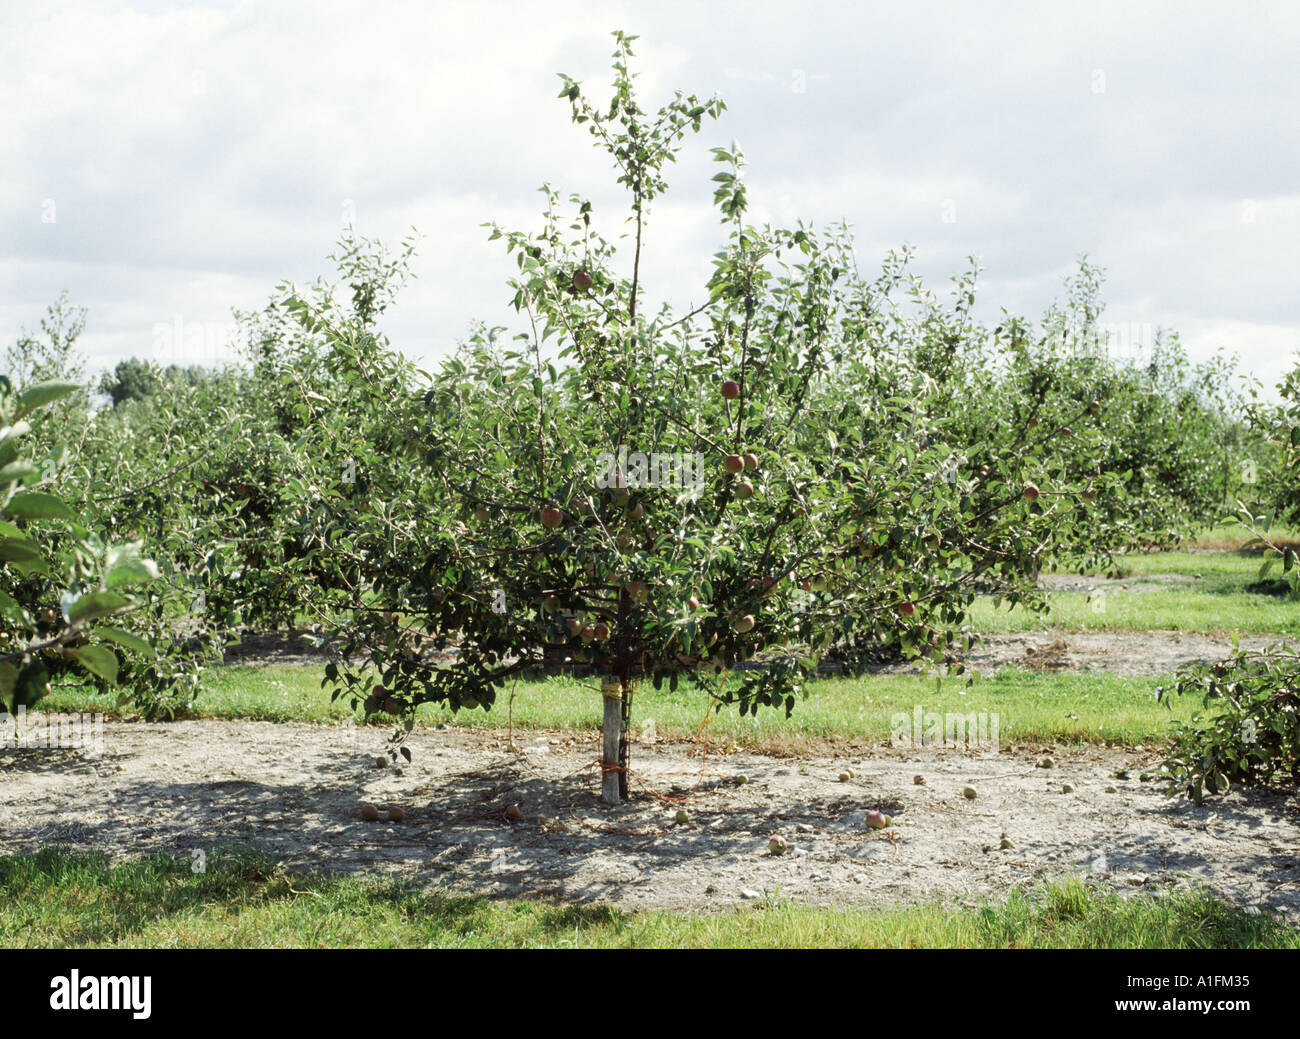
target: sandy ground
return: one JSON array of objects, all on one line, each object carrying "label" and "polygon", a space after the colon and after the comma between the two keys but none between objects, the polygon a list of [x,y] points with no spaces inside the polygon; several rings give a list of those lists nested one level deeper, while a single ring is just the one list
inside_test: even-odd
[{"label": "sandy ground", "polygon": [[[1114,631],[1083,632],[1077,631],[1047,630],[1043,631],[984,636],[984,645],[973,650],[966,656],[967,665],[989,675],[1008,663],[1023,668],[1057,671],[1099,671],[1128,676],[1172,675],[1180,666],[1197,661],[1216,661],[1231,655],[1231,637],[1188,632],[1151,630],[1130,632]],[[1282,636],[1260,636],[1242,635],[1239,642],[1243,649],[1259,650],[1279,642]],[[897,666],[888,670],[905,670],[906,666]]]},{"label": "sandy ground", "polygon": [[[862,905],[994,897],[1046,875],[1087,874],[1127,892],[1201,883],[1237,904],[1271,907],[1300,918],[1300,795],[1296,793],[1235,793],[1202,807],[1168,798],[1138,775],[1154,754],[1100,750],[1066,754],[1047,748],[1019,748],[982,756],[953,751],[873,749],[838,758],[780,759],[737,754],[699,759],[688,745],[637,746],[633,754],[635,799],[614,810],[597,800],[594,739],[573,734],[517,733],[518,751],[508,749],[505,734],[419,728],[412,736],[413,764],[377,768],[387,732],[347,727],[194,721],[169,724],[107,723],[102,758],[90,761],[76,751],[27,749],[0,753],[0,853],[27,853],[55,843],[123,858],[157,850],[187,860],[223,845],[255,845],[276,853],[294,870],[322,869],[367,876],[393,875],[454,891],[648,908],[712,910],[770,896],[815,905]],[[366,802],[405,809],[402,823],[362,821],[359,808]],[[868,830],[864,814],[877,807],[894,817],[889,829]],[[785,855],[769,854],[769,840],[779,834],[789,843]],[[1053,754],[1055,768],[1035,767],[1043,753]],[[974,801],[961,796],[967,783],[978,791]],[[674,821],[679,807],[690,815],[685,825]]]}]

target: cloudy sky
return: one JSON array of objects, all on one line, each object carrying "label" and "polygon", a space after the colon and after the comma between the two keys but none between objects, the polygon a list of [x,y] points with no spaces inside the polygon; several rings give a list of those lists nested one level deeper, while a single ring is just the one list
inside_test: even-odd
[{"label": "cloudy sky", "polygon": [[603,97],[614,28],[636,33],[642,100],[654,108],[675,89],[723,96],[730,110],[691,141],[653,218],[647,273],[655,298],[698,300],[720,232],[711,204],[709,147],[738,140],[746,155],[753,218],[851,222],[864,272],[899,243],[915,244],[919,270],[941,290],[970,253],[980,256],[982,313],[1039,315],[1082,253],[1108,269],[1106,320],[1120,339],[1141,345],[1156,324],[1174,328],[1197,359],[1225,348],[1262,381],[1275,382],[1300,345],[1300,4],[1078,3],[518,3],[27,3],[0,5],[0,327],[5,343],[32,329],[61,289],[90,312],[82,345],[95,368],[166,350],[159,328],[180,329],[178,361],[214,360],[235,308],[260,307],[281,279],[309,280],[330,270],[326,258],[344,221],[394,244],[412,226],[424,235],[414,281],[385,324],[399,348],[428,362],[445,353],[476,320],[507,324],[511,264],[482,222],[533,229],[543,181],[593,198],[604,231],[620,233],[620,197],[606,163],[556,98],[561,70]]}]

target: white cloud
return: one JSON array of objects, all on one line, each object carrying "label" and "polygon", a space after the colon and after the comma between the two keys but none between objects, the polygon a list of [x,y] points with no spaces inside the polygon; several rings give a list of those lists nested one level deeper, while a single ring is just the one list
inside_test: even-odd
[{"label": "white cloud", "polygon": [[698,295],[721,232],[710,206],[708,146],[739,138],[749,157],[755,216],[851,221],[864,268],[904,239],[917,244],[919,267],[941,290],[969,252],[984,257],[983,304],[1035,314],[1059,291],[1059,277],[1082,251],[1109,268],[1110,313],[1177,326],[1195,354],[1234,344],[1258,375],[1273,377],[1300,321],[1299,205],[1292,180],[1300,158],[1294,103],[1300,91],[1300,10],[1276,5],[1221,7],[1094,5],[1074,10],[1035,4],[993,9],[963,4],[698,5],[673,1],[651,5],[393,4],[134,5],[79,2],[0,11],[0,172],[8,189],[0,198],[1,335],[11,340],[64,287],[92,312],[84,344],[98,364],[149,351],[153,326],[178,314],[202,325],[228,321],[230,306],[256,307],[282,278],[305,280],[323,272],[346,205],[355,205],[359,230],[395,243],[413,224],[426,234],[416,281],[388,321],[401,346],[426,359],[445,351],[475,318],[506,322],[508,259],[479,225],[487,219],[534,227],[542,181],[593,196],[599,220],[617,217],[620,198],[607,165],[555,96],[561,69],[603,93],[613,27],[638,33],[643,97],[655,104],[673,88],[725,95],[731,110],[690,146],[650,227],[650,282],[680,302]]}]

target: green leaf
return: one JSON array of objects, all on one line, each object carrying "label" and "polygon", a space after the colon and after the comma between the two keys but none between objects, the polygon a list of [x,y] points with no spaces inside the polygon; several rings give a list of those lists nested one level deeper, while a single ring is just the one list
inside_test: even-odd
[{"label": "green leaf", "polygon": [[43,569],[46,565],[44,557],[31,541],[25,538],[3,537],[0,541],[0,562],[12,563],[28,572],[38,569]]},{"label": "green leaf", "polygon": [[106,584],[109,589],[150,582],[158,578],[159,574],[157,566],[152,560],[140,559],[133,559],[119,564],[109,571],[106,577]]},{"label": "green leaf", "polygon": [[19,410],[14,418],[20,418],[53,401],[77,391],[79,387],[76,383],[62,382],[44,382],[29,387],[19,396]]},{"label": "green leaf", "polygon": [[37,657],[33,657],[19,670],[14,682],[13,705],[15,710],[21,706],[31,707],[47,693],[46,687],[49,681],[48,671],[43,661]]},{"label": "green leaf", "polygon": [[112,683],[116,683],[119,664],[116,654],[106,647],[97,645],[89,645],[70,651],[71,655],[81,662],[85,668],[94,674]]},{"label": "green leaf", "polygon": [[105,626],[94,629],[94,634],[98,636],[109,640],[129,649],[151,657],[157,656],[155,647],[145,639],[133,633],[117,627]]},{"label": "green leaf", "polygon": [[0,706],[10,712],[16,707],[12,700],[18,669],[12,661],[0,661]]},{"label": "green leaf", "polygon": [[76,513],[60,499],[52,495],[35,491],[16,494],[4,508],[5,514],[30,519],[52,519],[67,520],[76,519]]},{"label": "green leaf", "polygon": [[77,623],[109,615],[131,605],[131,601],[117,592],[103,591],[83,595],[69,608],[68,617],[70,622]]},{"label": "green leaf", "polygon": [[17,460],[3,466],[0,470],[0,485],[6,485],[19,482],[31,476],[37,475],[40,471],[38,467],[29,461],[25,460]]}]

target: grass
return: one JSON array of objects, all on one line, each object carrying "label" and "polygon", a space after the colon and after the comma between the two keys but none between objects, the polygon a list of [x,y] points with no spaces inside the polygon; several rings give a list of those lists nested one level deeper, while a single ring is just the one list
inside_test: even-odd
[{"label": "grass", "polygon": [[289,875],[266,855],[234,850],[209,856],[204,873],[193,873],[187,863],[160,856],[113,864],[99,855],[77,855],[56,847],[32,855],[0,857],[0,947],[191,947],[679,948],[748,947],[1103,948],[1300,948],[1300,931],[1267,914],[1251,914],[1218,901],[1205,891],[1126,898],[1076,879],[1048,884],[1027,893],[1016,891],[1003,903],[984,906],[923,905],[868,909],[812,909],[772,897],[758,906],[714,913],[624,912],[611,907],[554,905],[535,901],[496,902],[423,890],[398,883],[325,875]]},{"label": "grass", "polygon": [[[707,733],[749,749],[771,753],[800,753],[825,740],[882,741],[890,737],[896,715],[912,716],[916,708],[940,714],[982,712],[997,715],[999,742],[1109,743],[1129,746],[1160,740],[1174,719],[1190,720],[1199,703],[1187,699],[1168,708],[1154,700],[1158,679],[1121,677],[1105,673],[1047,673],[1007,668],[967,689],[963,679],[946,679],[936,692],[935,680],[909,675],[882,675],[814,681],[789,720],[777,709],[741,718],[733,707],[711,712],[707,691],[684,683],[676,693],[645,686],[636,694],[634,726],[652,719],[661,738],[693,738],[707,718]],[[312,666],[240,667],[220,668],[197,705],[197,717],[338,724],[363,715],[319,689],[323,668]],[[521,681],[514,689],[513,724],[518,729],[593,730],[599,727],[602,699],[595,683],[557,676],[543,681]],[[508,696],[503,694],[492,711],[471,710],[457,714],[427,704],[416,715],[425,724],[447,723],[469,728],[504,728],[509,721]],[[40,703],[41,710],[117,713],[110,702],[86,688],[60,689]]]},{"label": "grass", "polygon": [[[1236,522],[1224,522],[1201,531],[1189,541],[1188,547],[1198,549],[1232,551],[1239,549],[1255,536]],[[1283,546],[1290,544],[1294,547],[1300,544],[1300,529],[1279,522],[1273,526],[1269,532],[1271,539]]]},{"label": "grass", "polygon": [[[1118,631],[1171,630],[1222,633],[1236,631],[1245,634],[1300,635],[1300,603],[1286,594],[1265,594],[1246,590],[1259,581],[1260,556],[1236,552],[1177,552],[1135,554],[1122,557],[1123,582],[1099,584],[1104,598],[1081,591],[1055,591],[1050,594],[1051,613],[1043,615],[1020,610],[995,609],[990,598],[979,599],[972,612],[972,625],[982,632],[1010,632],[1041,629],[1048,626],[1079,630]],[[1275,567],[1268,577],[1280,577],[1280,567]]]}]

